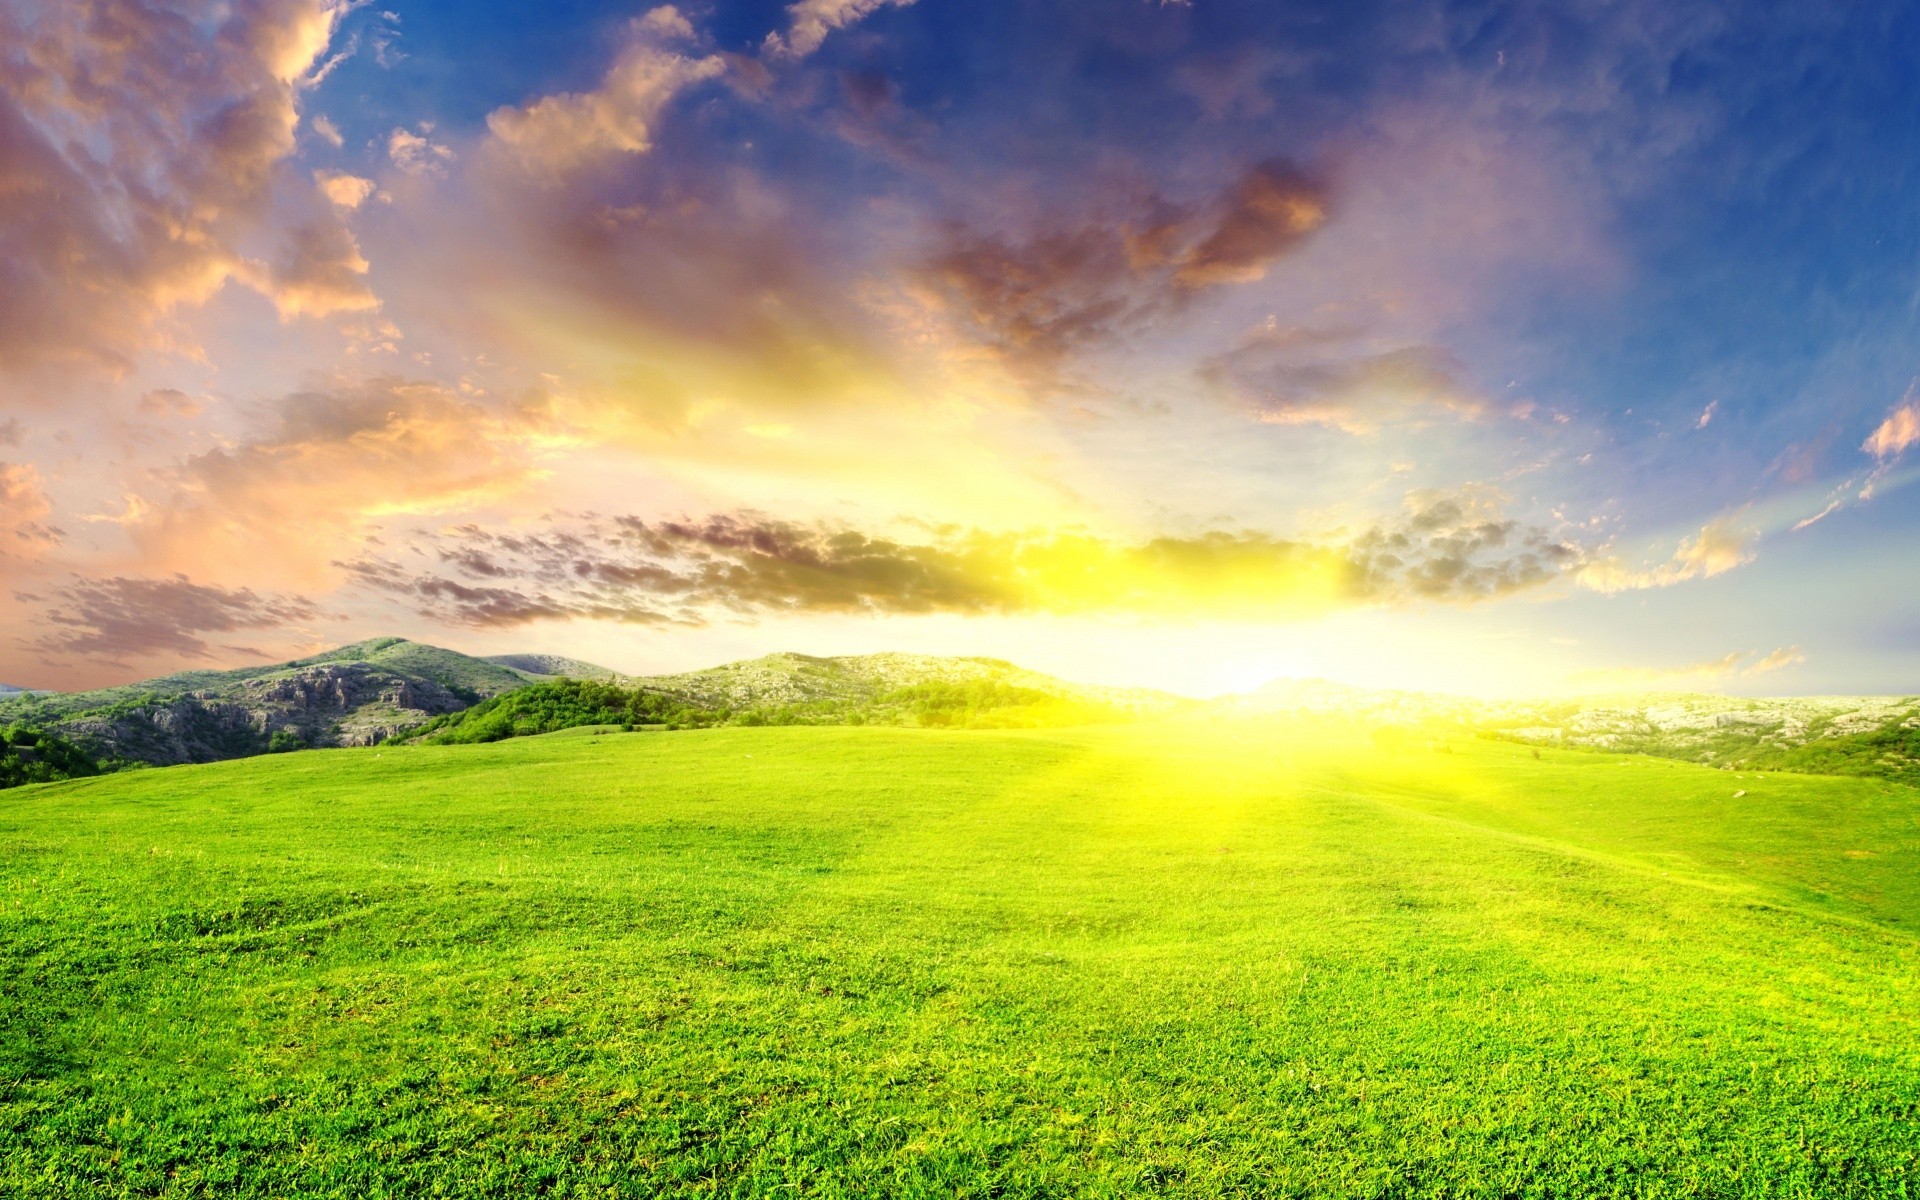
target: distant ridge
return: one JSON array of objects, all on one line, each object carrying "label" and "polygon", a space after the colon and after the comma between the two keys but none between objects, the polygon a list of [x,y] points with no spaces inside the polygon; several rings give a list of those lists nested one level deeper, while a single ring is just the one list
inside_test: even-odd
[{"label": "distant ridge", "polygon": [[618,673],[598,665],[563,656],[540,654],[506,654],[485,657],[482,661],[493,663],[524,674],[540,678],[566,678],[610,681],[619,678]]},{"label": "distant ridge", "polygon": [[1101,704],[1133,711],[1151,711],[1191,705],[1191,701],[1161,691],[1079,685],[998,659],[982,657],[947,657],[885,652],[852,656],[820,657],[791,653],[777,653],[692,672],[631,678],[626,682],[710,708],[805,704],[825,701],[870,702],[887,693],[918,685],[988,683],[1043,693],[1051,697]]}]

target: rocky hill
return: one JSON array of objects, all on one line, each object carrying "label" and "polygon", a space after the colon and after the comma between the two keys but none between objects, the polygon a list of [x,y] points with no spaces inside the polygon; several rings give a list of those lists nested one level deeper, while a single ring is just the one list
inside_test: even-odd
[{"label": "rocky hill", "polygon": [[820,705],[867,706],[910,689],[944,685],[987,685],[1133,713],[1160,712],[1193,705],[1191,701],[1164,692],[1079,685],[993,658],[931,656],[897,653],[831,657],[778,653],[688,673],[628,678],[624,683],[669,696],[698,708],[735,711]]},{"label": "rocky hill", "polygon": [[1439,726],[1535,745],[1654,755],[1734,769],[1777,769],[1823,773],[1864,774],[1920,781],[1920,696],[1737,697],[1691,693],[1618,694],[1542,700],[1483,700],[1433,693],[1369,690],[1315,680],[1287,679],[1213,704],[1222,715],[1327,714],[1384,725]]},{"label": "rocky hill", "polygon": [[214,761],[285,749],[372,744],[427,721],[530,683],[529,676],[505,666],[396,637],[358,643],[294,662],[234,670],[185,672],[123,687],[76,693],[39,693],[0,700],[0,726],[24,725],[66,737],[106,764],[143,763],[159,765]]}]

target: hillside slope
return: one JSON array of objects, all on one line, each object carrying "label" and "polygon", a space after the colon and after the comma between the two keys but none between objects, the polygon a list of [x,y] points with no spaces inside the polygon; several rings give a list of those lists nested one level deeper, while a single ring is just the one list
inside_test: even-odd
[{"label": "hillside slope", "polygon": [[86,692],[39,694],[0,701],[0,725],[19,723],[67,737],[104,762],[134,762],[161,765],[214,761],[287,748],[365,745],[527,683],[525,676],[503,666],[400,638],[382,638],[347,646],[294,662],[233,670],[185,672],[123,687]]},{"label": "hillside slope", "polygon": [[1131,721],[1149,713],[1163,716],[1201,708],[1197,703],[1163,693],[1082,686],[992,659],[882,654],[827,659],[786,653],[685,674],[606,680],[555,678],[426,723],[405,736],[441,744],[493,741],[589,725],[695,728],[722,725],[910,725],[979,728],[1051,727]]},{"label": "hillside slope", "polygon": [[1170,694],[1146,689],[1120,689],[1076,684],[998,659],[974,657],[943,657],[898,653],[832,657],[779,653],[693,672],[631,678],[627,682],[707,709],[742,709],[838,702],[852,706],[870,705],[892,693],[919,686],[949,684],[990,684],[1040,693],[1050,697],[1142,713],[1174,710],[1194,703]]},{"label": "hillside slope", "polygon": [[188,1195],[768,1195],[782,1193],[915,1196],[1910,1197],[1920,1182],[1919,978],[1920,792],[1876,782],[1777,776],[1757,781],[1678,763],[1469,740],[1439,749],[1381,750],[1363,730],[1218,721],[1017,733],[835,728],[715,729],[674,736],[562,734],[490,744],[300,754],[22,789],[0,797],[0,969],[22,985],[0,991],[0,1192]]},{"label": "hillside slope", "polygon": [[537,680],[559,678],[610,681],[618,679],[618,673],[598,665],[562,656],[541,654],[504,654],[484,657],[483,661],[506,667]]}]

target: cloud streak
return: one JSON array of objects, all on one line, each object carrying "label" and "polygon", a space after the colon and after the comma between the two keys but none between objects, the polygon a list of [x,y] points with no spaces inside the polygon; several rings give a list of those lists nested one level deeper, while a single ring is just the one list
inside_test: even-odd
[{"label": "cloud streak", "polygon": [[42,618],[54,631],[31,642],[34,648],[48,657],[76,656],[114,663],[161,655],[200,660],[212,658],[213,646],[197,635],[280,628],[319,617],[319,608],[301,596],[261,595],[247,588],[229,589],[195,584],[184,575],[167,578],[128,578],[82,579],[59,591],[55,607]]},{"label": "cloud streak", "polygon": [[413,564],[368,555],[341,564],[361,587],[405,598],[434,620],[475,627],[509,626],[555,618],[702,624],[721,614],[1119,614],[1182,619],[1287,620],[1348,607],[1480,601],[1548,583],[1578,558],[1575,549],[1500,515],[1485,495],[1417,493],[1402,518],[1342,541],[1292,540],[1255,532],[1216,531],[1127,542],[1083,532],[997,532],[942,526],[920,540],[892,539],[841,526],[781,521],[745,511],[693,521],[599,520],[538,534],[498,534],[473,525],[437,535],[433,561]]}]

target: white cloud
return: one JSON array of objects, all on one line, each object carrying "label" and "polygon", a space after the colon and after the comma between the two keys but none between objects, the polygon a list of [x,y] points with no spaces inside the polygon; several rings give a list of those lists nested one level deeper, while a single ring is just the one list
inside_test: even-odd
[{"label": "white cloud", "polygon": [[595,91],[549,95],[521,107],[500,107],[486,121],[495,143],[531,174],[556,175],[622,155],[642,154],[652,147],[654,126],[663,107],[687,86],[722,74],[725,62],[718,56],[692,57],[673,48],[694,38],[694,29],[676,8],[665,5],[629,22],[626,44]]},{"label": "white cloud", "polygon": [[1897,457],[1920,439],[1920,400],[1913,399],[1911,391],[1908,398],[1893,410],[1862,444],[1862,450],[1883,461]]},{"label": "white cloud", "polygon": [[[434,176],[444,173],[446,166],[456,156],[449,146],[433,142],[428,137],[396,127],[389,136],[387,146],[389,157],[396,167],[406,173],[421,176]],[[431,133],[431,126],[423,127],[423,133]]]},{"label": "white cloud", "polygon": [[763,50],[771,57],[793,59],[803,58],[817,51],[831,32],[856,22],[881,8],[911,5],[914,0],[801,0],[788,8],[789,26],[785,35],[768,33]]},{"label": "white cloud", "polygon": [[1664,587],[1690,580],[1716,576],[1751,561],[1757,534],[1738,528],[1731,517],[1723,517],[1709,523],[1694,538],[1684,539],[1668,561],[1650,568],[1631,568],[1617,556],[1611,555],[1588,561],[1575,576],[1583,586],[1608,594],[1631,590]]},{"label": "white cloud", "polygon": [[330,203],[340,208],[350,210],[358,208],[374,192],[375,184],[371,180],[335,171],[320,171],[315,173],[315,179],[322,193]]}]

